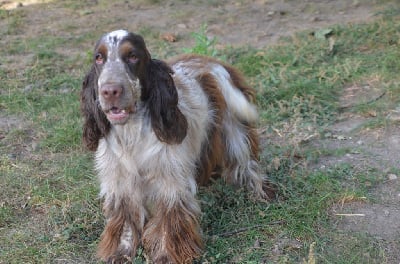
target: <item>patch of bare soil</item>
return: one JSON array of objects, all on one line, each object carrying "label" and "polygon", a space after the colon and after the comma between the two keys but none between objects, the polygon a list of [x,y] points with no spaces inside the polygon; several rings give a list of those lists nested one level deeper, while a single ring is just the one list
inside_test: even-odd
[{"label": "patch of bare soil", "polygon": [[[342,163],[350,164],[360,172],[366,172],[370,169],[381,174],[378,178],[383,179],[383,183],[372,191],[368,201],[358,197],[346,203],[336,205],[332,210],[332,220],[338,230],[344,232],[355,232],[370,236],[386,244],[385,253],[388,263],[399,263],[400,259],[399,245],[400,229],[400,177],[395,173],[399,171],[400,149],[400,126],[398,122],[400,115],[396,109],[386,116],[393,124],[380,129],[363,128],[369,121],[368,117],[357,116],[346,112],[342,114],[342,120],[331,126],[328,130],[324,139],[316,140],[311,143],[319,147],[332,150],[347,149],[346,154],[339,156],[328,156],[321,159],[317,165],[321,168],[327,168]],[[351,89],[345,89],[341,101],[343,108],[346,108],[378,100],[384,96],[383,89],[373,88],[367,84],[353,85]]]},{"label": "patch of bare soil", "polygon": [[[270,0],[240,1],[209,1],[205,0],[163,1],[157,4],[148,4],[153,1],[114,1],[104,2],[95,0],[75,1],[76,8],[70,8],[74,1],[60,1],[56,2],[32,0],[28,1],[0,1],[0,8],[7,8],[13,11],[21,11],[21,21],[15,24],[11,34],[5,34],[11,23],[8,19],[0,20],[0,46],[39,36],[58,36],[66,39],[95,34],[96,38],[106,32],[114,29],[123,28],[136,32],[156,32],[160,37],[167,32],[176,37],[174,44],[178,47],[192,47],[193,41],[189,33],[197,32],[202,24],[208,24],[207,34],[211,37],[216,37],[221,45],[243,46],[248,45],[259,48],[276,43],[280,37],[292,35],[294,32],[327,27],[334,24],[357,23],[373,19],[375,13],[389,5],[391,1],[381,1],[369,0],[357,1],[339,0],[335,1],[325,0],[292,1]],[[388,181],[375,190],[376,203],[350,203],[333,209],[340,212],[364,215],[357,217],[343,217],[335,219],[338,229],[355,232],[365,232],[370,235],[391,242],[398,240],[400,227],[400,181],[391,169],[398,168],[400,141],[399,127],[388,128],[376,130],[358,130],[369,118],[344,113],[342,120],[330,128],[330,134],[323,139],[313,140],[312,144],[331,149],[348,148],[353,150],[341,157],[326,157],[316,166],[327,167],[343,162],[350,163],[359,168],[374,168],[380,171]],[[370,82],[364,85],[347,87],[341,103],[345,110],[355,104],[376,100],[385,95]],[[2,60],[2,66],[9,71],[17,71],[30,54],[11,54]],[[85,57],[87,50],[91,49],[95,38],[92,43],[83,43],[78,45],[66,43],[61,48],[63,53]],[[0,116],[0,139],[6,137],[10,127],[20,126],[18,117]],[[400,254],[395,247],[388,246],[388,254],[393,262],[400,263]],[[394,110],[392,119],[399,116]],[[359,102],[360,97],[365,101]]]},{"label": "patch of bare soil", "polygon": [[380,4],[376,0],[353,1],[340,0],[336,1],[324,0],[291,1],[269,0],[243,1],[190,1],[162,1],[162,4],[146,4],[152,1],[112,1],[105,3],[95,0],[88,0],[76,2],[76,10],[69,8],[72,4],[65,2],[54,3],[49,0],[27,0],[23,1],[0,1],[0,8],[25,10],[25,22],[23,28],[19,33],[27,37],[32,36],[51,34],[57,36],[68,36],[75,37],[95,31],[100,35],[108,31],[123,28],[136,32],[150,30],[160,34],[171,33],[177,37],[176,45],[182,47],[189,47],[192,43],[191,32],[198,31],[202,24],[208,24],[208,36],[216,37],[221,45],[243,46],[248,45],[259,48],[275,43],[283,36],[288,36],[301,30],[321,28],[334,24],[356,23],[369,20],[388,3]]}]

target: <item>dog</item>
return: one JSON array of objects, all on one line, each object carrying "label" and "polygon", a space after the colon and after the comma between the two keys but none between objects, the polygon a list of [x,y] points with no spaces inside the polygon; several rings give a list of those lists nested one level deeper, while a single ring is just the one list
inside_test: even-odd
[{"label": "dog", "polygon": [[197,55],[182,55],[168,62],[152,58],[141,36],[124,30],[118,30],[102,35],[95,47],[92,67],[83,82],[81,94],[81,110],[83,117],[83,143],[90,150],[95,152],[95,165],[100,182],[100,195],[104,200],[103,211],[107,222],[98,247],[98,256],[108,263],[118,263],[134,258],[138,246],[142,246],[153,263],[190,263],[201,255],[203,245],[199,223],[200,207],[196,197],[197,186],[208,182],[213,175],[219,175],[228,183],[247,188],[258,198],[267,199],[266,178],[259,174],[259,140],[257,132],[258,113],[255,104],[255,92],[246,84],[242,74],[231,66],[211,58]]}]

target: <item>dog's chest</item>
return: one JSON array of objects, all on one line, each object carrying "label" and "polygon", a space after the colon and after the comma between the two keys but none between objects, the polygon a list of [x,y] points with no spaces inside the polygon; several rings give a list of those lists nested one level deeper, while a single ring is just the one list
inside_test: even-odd
[{"label": "dog's chest", "polygon": [[108,147],[111,148],[113,155],[119,158],[119,162],[129,170],[132,166],[139,168],[157,158],[158,154],[164,146],[157,138],[150,126],[142,122],[140,123],[129,123],[112,129],[108,137]]}]

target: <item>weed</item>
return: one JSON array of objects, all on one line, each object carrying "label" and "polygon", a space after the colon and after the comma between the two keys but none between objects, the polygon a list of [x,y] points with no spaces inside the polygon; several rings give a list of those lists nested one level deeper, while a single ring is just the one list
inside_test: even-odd
[{"label": "weed", "polygon": [[215,37],[210,39],[207,35],[207,24],[203,24],[200,29],[199,32],[195,32],[191,34],[195,40],[195,46],[189,49],[184,49],[184,52],[188,53],[192,53],[202,55],[214,57],[218,57],[218,53],[215,46],[217,41]]}]

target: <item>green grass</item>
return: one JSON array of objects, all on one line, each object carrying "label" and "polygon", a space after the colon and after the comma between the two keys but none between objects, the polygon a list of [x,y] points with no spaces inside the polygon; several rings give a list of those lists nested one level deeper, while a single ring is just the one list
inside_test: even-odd
[{"label": "green grass", "polygon": [[[211,263],[306,263],[314,254],[319,263],[378,263],[385,260],[385,243],[359,234],[341,234],[332,229],[329,209],[345,197],[368,197],[369,189],[383,180],[379,172],[366,168],[362,171],[346,164],[325,169],[310,170],[306,165],[315,161],[322,155],[343,155],[348,149],[334,151],[313,149],[303,142],[310,135],[323,133],[326,126],[334,122],[339,113],[338,100],[344,85],[350,83],[361,83],[375,76],[386,89],[386,95],[380,100],[348,109],[361,115],[376,110],[377,116],[371,119],[370,128],[387,126],[386,113],[399,104],[400,28],[398,13],[391,14],[368,24],[333,27],[334,47],[330,49],[328,39],[317,39],[306,31],[262,51],[249,48],[217,50],[215,46],[217,39],[209,40],[205,35],[205,26],[195,33],[196,46],[184,51],[216,56],[233,64],[245,73],[250,84],[256,89],[261,116],[261,125],[269,136],[279,131],[289,139],[284,146],[268,140],[261,157],[264,171],[279,188],[279,199],[271,203],[257,202],[243,190],[237,190],[218,181],[210,186],[201,188],[199,194],[203,212],[201,223],[206,243],[206,250],[200,262]],[[92,157],[81,148],[81,121],[79,111],[79,94],[83,71],[72,72],[71,68],[87,69],[86,55],[67,56],[55,48],[66,40],[54,36],[38,37],[8,45],[0,50],[0,57],[21,56],[32,55],[20,72],[2,67],[0,73],[2,88],[0,95],[0,117],[11,116],[23,125],[13,127],[0,141],[0,263],[54,263],[63,260],[80,263],[94,263],[95,248],[104,225],[97,193],[98,189],[92,165]],[[6,14],[1,11],[0,16],[10,20],[7,34],[13,34],[20,30],[23,13]],[[178,53],[170,44],[156,42],[155,56]],[[93,36],[83,36],[68,43],[69,47],[87,42],[93,44]],[[146,28],[143,32],[150,38],[157,38],[158,34]],[[310,247],[315,242],[315,252],[311,255]],[[138,257],[134,263],[143,263],[142,258]],[[274,159],[278,162],[275,167],[270,165]],[[71,7],[79,9],[80,5]]]},{"label": "green grass", "polygon": [[[312,231],[316,223],[326,221],[328,215],[319,213],[324,211],[329,203],[337,194],[332,192],[339,187],[337,180],[326,179],[330,176],[318,174],[305,177],[299,176],[286,180],[287,174],[283,170],[273,177],[280,180],[280,184],[282,188],[281,200],[271,204],[258,203],[251,199],[241,192],[232,190],[222,185],[213,186],[211,193],[208,189],[203,198],[207,202],[203,209],[206,218],[201,222],[206,225],[204,229],[210,237],[207,252],[218,255],[218,263],[225,263],[233,259],[238,259],[245,263],[252,261],[256,263],[262,258],[272,260],[274,256],[272,250],[277,240],[286,238],[300,241],[301,248],[287,249],[286,255],[293,261],[300,261],[302,256],[307,252],[306,245],[308,240],[312,240],[315,235]],[[217,235],[248,227],[245,232],[226,237]],[[262,247],[253,249],[252,248],[256,240],[261,241]],[[298,192],[305,186],[307,191]],[[321,193],[325,196],[321,199]]]}]

